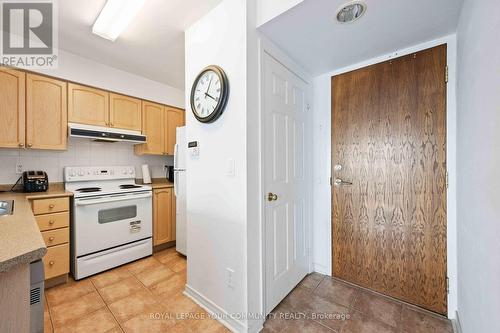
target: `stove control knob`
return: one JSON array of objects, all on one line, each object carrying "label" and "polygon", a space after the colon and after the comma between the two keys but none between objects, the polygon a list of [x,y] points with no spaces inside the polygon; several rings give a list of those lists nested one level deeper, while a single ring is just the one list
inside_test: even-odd
[{"label": "stove control knob", "polygon": [[126,170],[122,170],[122,172],[125,176],[127,173],[127,171]]},{"label": "stove control knob", "polygon": [[76,172],[75,171],[71,171],[70,174],[71,177],[75,177],[76,176]]},{"label": "stove control knob", "polygon": [[81,169],[78,173],[79,176],[84,176],[84,173]]},{"label": "stove control knob", "polygon": [[131,176],[134,172],[131,168],[128,173],[129,173]]}]

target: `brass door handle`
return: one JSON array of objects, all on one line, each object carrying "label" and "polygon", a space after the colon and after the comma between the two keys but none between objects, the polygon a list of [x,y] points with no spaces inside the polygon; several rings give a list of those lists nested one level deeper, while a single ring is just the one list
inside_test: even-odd
[{"label": "brass door handle", "polygon": [[49,209],[51,209],[55,208],[55,205],[54,204],[50,204],[49,207]]},{"label": "brass door handle", "polygon": [[22,148],[24,147],[24,143],[19,143],[19,147]]},{"label": "brass door handle", "polygon": [[268,201],[277,201],[278,199],[278,198],[277,194],[271,193],[272,192],[268,193]]},{"label": "brass door handle", "polygon": [[27,148],[31,148],[33,146],[30,142],[27,146],[29,147]]},{"label": "brass door handle", "polygon": [[55,262],[54,261],[50,261],[49,264],[51,266],[53,266]]},{"label": "brass door handle", "polygon": [[51,236],[50,238],[49,236],[49,240],[51,243],[54,239],[55,238]]}]

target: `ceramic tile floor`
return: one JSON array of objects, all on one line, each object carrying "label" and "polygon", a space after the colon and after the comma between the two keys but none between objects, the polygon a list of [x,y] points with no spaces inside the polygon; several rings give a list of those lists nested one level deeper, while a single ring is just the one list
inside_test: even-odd
[{"label": "ceramic tile floor", "polygon": [[306,277],[272,312],[265,324],[263,332],[270,333],[284,332],[289,333],[297,332],[354,333],[453,333],[451,322],[445,318],[389,298],[365,290],[333,278],[314,273]]},{"label": "ceramic tile floor", "polygon": [[[70,280],[67,284],[47,289],[45,296],[45,332],[85,332],[100,333],[129,332],[229,332],[220,323],[208,317],[207,313],[187,297],[182,294],[186,279],[186,259],[172,249],[167,249],[152,256],[79,281]],[[453,333],[450,321],[441,317],[314,272],[306,277],[278,306],[267,319],[263,332],[270,333],[308,332],[345,333]],[[316,314],[315,318],[305,320],[304,315]],[[187,318],[180,315],[191,314]]]},{"label": "ceramic tile floor", "polygon": [[[187,297],[182,294],[186,279],[186,259],[171,248],[151,256],[79,281],[70,280],[67,284],[47,289],[45,295],[45,332],[90,332],[95,333],[118,332],[228,332],[228,330],[218,322],[208,317],[206,312]],[[181,314],[191,314],[182,318]],[[158,316],[152,320],[151,315]]]}]

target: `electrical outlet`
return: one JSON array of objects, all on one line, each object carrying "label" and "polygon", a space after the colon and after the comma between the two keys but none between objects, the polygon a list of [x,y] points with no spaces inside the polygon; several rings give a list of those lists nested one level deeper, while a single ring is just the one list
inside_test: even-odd
[{"label": "electrical outlet", "polygon": [[234,270],[230,268],[226,268],[226,285],[231,288],[234,288],[234,282],[233,277],[235,272]]},{"label": "electrical outlet", "polygon": [[22,174],[23,172],[23,167],[21,163],[17,163],[16,166],[16,174]]}]

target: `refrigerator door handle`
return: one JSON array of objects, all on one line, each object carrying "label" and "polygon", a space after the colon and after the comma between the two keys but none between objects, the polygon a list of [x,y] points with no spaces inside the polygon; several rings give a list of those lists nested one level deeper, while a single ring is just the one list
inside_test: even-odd
[{"label": "refrigerator door handle", "polygon": [[178,165],[177,167],[178,150],[178,146],[177,142],[174,146],[174,170],[177,169]]},{"label": "refrigerator door handle", "polygon": [[178,180],[178,176],[177,175],[178,171],[174,171],[174,194],[176,198],[178,195],[177,191],[178,186],[177,184]]}]

